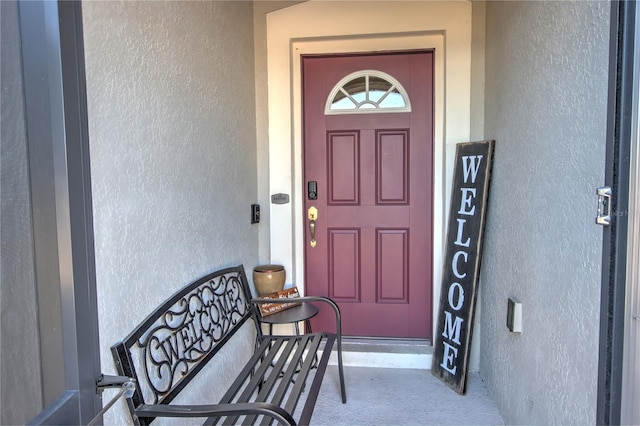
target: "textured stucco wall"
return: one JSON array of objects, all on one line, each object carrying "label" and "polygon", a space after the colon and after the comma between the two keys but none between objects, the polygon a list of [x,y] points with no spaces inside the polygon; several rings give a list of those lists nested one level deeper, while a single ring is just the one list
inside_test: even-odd
[{"label": "textured stucco wall", "polygon": [[[98,296],[102,364],[104,373],[115,372],[109,347],[123,337],[156,306],[181,286],[212,270],[243,262],[248,272],[258,262],[258,227],[250,224],[250,204],[257,201],[253,28],[252,2],[90,2],[83,3],[86,58]],[[221,396],[220,376],[218,371],[188,389],[191,401],[200,396],[211,403]],[[223,370],[226,377],[248,352],[252,344],[250,334],[235,341],[221,357],[228,364]],[[111,424],[128,423],[121,406],[105,420]]]},{"label": "textured stucco wall", "polygon": [[[492,2],[486,2],[486,55],[485,138],[497,140],[489,205],[481,280],[482,312],[481,373],[507,424],[594,424],[596,407],[602,229],[594,224],[596,187],[602,184],[604,175],[608,50],[609,4],[604,2]],[[507,300],[512,295],[523,303],[523,335],[510,334],[505,325]]]}]

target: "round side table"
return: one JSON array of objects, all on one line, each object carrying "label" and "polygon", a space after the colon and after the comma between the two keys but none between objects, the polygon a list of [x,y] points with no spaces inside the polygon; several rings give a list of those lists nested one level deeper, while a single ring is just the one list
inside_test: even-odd
[{"label": "round side table", "polygon": [[296,334],[299,335],[299,321],[304,321],[306,325],[308,332],[311,332],[311,325],[309,319],[318,314],[318,308],[314,305],[303,301],[301,304],[273,314],[261,318],[260,321],[269,325],[269,333],[272,334],[273,324],[286,324],[293,323],[295,328]]}]

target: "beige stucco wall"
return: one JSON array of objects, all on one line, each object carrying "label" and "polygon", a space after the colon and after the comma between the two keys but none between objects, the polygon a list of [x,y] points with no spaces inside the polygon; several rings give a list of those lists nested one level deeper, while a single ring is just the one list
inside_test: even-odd
[{"label": "beige stucco wall", "polygon": [[[253,27],[253,4],[248,2],[99,2],[83,2],[93,198],[101,357],[104,373],[115,373],[109,347],[121,339],[156,306],[180,287],[212,270],[241,263],[249,270],[258,262],[258,226],[250,224],[250,204],[257,201]],[[208,372],[188,388],[188,401],[193,403],[217,401],[223,388],[242,358],[250,353],[253,343],[250,335],[244,335],[217,358],[225,366],[212,375]],[[106,424],[124,424],[128,422],[122,403],[106,419]]]},{"label": "beige stucco wall", "polygon": [[[609,4],[604,2],[496,2],[486,2],[486,56],[485,137],[496,140],[495,155],[489,202],[481,280],[482,292],[482,332],[480,372],[507,424],[595,424],[596,409],[602,241],[602,229],[595,224],[595,188],[604,183],[609,23]],[[523,304],[523,331],[521,335],[510,333],[505,324],[508,297],[516,297]]]}]

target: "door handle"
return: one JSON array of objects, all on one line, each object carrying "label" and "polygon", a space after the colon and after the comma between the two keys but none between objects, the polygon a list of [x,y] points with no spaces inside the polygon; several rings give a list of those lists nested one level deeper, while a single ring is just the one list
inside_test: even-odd
[{"label": "door handle", "polygon": [[311,206],[308,210],[309,228],[311,237],[310,244],[312,248],[315,248],[317,244],[315,237],[316,226],[316,222],[318,215],[317,208],[313,206]]}]

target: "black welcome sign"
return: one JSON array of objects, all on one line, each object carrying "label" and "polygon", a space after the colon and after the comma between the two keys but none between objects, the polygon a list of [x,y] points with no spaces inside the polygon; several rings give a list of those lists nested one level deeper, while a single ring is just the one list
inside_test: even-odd
[{"label": "black welcome sign", "polygon": [[457,144],[449,221],[436,336],[433,357],[432,374],[439,378],[457,392],[463,394],[465,390],[477,291],[477,284],[480,267],[482,244],[494,141]]}]

